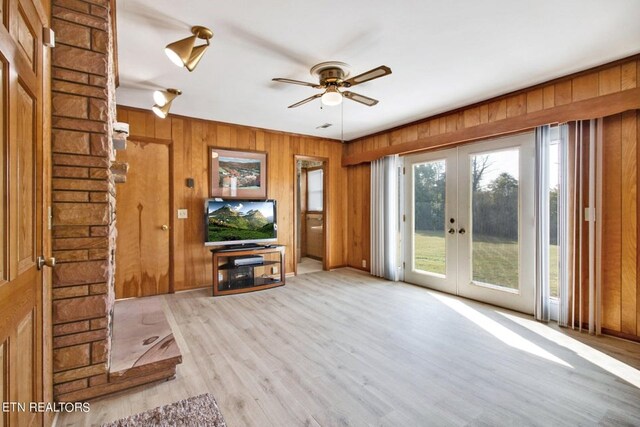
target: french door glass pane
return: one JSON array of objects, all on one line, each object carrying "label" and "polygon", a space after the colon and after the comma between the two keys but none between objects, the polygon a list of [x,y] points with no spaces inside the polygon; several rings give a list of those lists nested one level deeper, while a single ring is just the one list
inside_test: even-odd
[{"label": "french door glass pane", "polygon": [[470,165],[472,208],[472,281],[513,289],[519,289],[519,246],[518,242],[519,224],[519,149],[513,149],[490,152],[472,155]]},{"label": "french door glass pane", "polygon": [[445,275],[446,271],[445,212],[445,201],[446,160],[437,160],[413,165],[414,187],[414,210],[413,214],[414,222],[414,269],[435,274]]}]

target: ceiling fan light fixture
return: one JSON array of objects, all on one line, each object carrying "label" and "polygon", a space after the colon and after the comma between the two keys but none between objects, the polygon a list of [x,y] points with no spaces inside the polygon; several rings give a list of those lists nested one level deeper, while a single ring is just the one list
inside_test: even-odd
[{"label": "ceiling fan light fixture", "polygon": [[378,100],[356,93],[346,90],[344,90],[368,81],[383,77],[392,73],[391,69],[384,65],[379,66],[366,72],[347,79],[350,73],[347,64],[335,61],[321,62],[311,68],[311,74],[319,79],[319,83],[317,84],[286,78],[277,78],[271,79],[274,81],[311,87],[315,89],[325,89],[325,92],[311,96],[289,106],[288,108],[295,108],[305,104],[321,97],[322,105],[331,106],[341,105],[343,98],[371,107],[377,104]]},{"label": "ceiling fan light fixture", "polygon": [[330,106],[334,106],[338,105],[342,103],[342,95],[336,86],[329,86],[321,98],[323,105]]},{"label": "ceiling fan light fixture", "polygon": [[[205,52],[210,43],[209,41],[213,36],[213,32],[208,28],[200,26],[194,26],[191,30],[193,35],[175,42],[171,43],[165,47],[165,53],[174,64],[180,67],[186,67],[189,71],[193,71]],[[198,38],[204,40],[206,44],[198,46],[194,46]]]},{"label": "ceiling fan light fixture", "polygon": [[164,90],[158,90],[154,91],[153,98],[156,105],[161,107],[171,102],[178,96],[182,94],[181,90],[171,88]]}]

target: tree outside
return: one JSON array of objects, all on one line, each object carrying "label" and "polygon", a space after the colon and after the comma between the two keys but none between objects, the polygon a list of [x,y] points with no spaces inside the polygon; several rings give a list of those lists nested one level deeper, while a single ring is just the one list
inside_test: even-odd
[{"label": "tree outside", "polygon": [[[472,210],[472,230],[473,234],[472,257],[473,280],[486,283],[517,289],[519,282],[519,257],[518,242],[519,220],[519,180],[502,168],[500,158],[492,153],[472,156],[471,164]],[[419,270],[440,274],[446,274],[446,244],[445,189],[446,179],[445,160],[440,160],[421,164],[414,165],[414,175],[415,267]],[[551,295],[557,297],[558,266],[557,231],[558,196],[558,186],[550,189],[550,273]]]}]

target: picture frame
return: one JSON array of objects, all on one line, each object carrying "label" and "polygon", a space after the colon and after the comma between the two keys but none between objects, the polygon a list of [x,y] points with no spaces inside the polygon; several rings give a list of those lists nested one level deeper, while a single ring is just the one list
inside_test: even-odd
[{"label": "picture frame", "polygon": [[208,151],[209,167],[209,191],[210,197],[255,199],[267,199],[267,153],[262,151],[230,150],[225,148],[209,147]]}]

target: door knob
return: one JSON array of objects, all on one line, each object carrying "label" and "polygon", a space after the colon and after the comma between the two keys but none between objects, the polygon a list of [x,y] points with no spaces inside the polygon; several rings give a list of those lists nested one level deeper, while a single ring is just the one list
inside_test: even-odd
[{"label": "door knob", "polygon": [[465,234],[466,230],[464,228],[460,228],[459,231],[460,234]]},{"label": "door knob", "polygon": [[38,270],[42,270],[43,267],[46,266],[51,268],[55,266],[56,262],[55,258],[54,257],[46,258],[43,256],[39,256],[36,263],[37,267]]},{"label": "door knob", "polygon": [[166,225],[162,225],[161,228],[163,231],[167,231],[169,230],[169,226],[165,224]]},{"label": "door knob", "polygon": [[456,232],[457,231],[453,228],[450,228],[448,231],[449,234],[455,234]]}]

